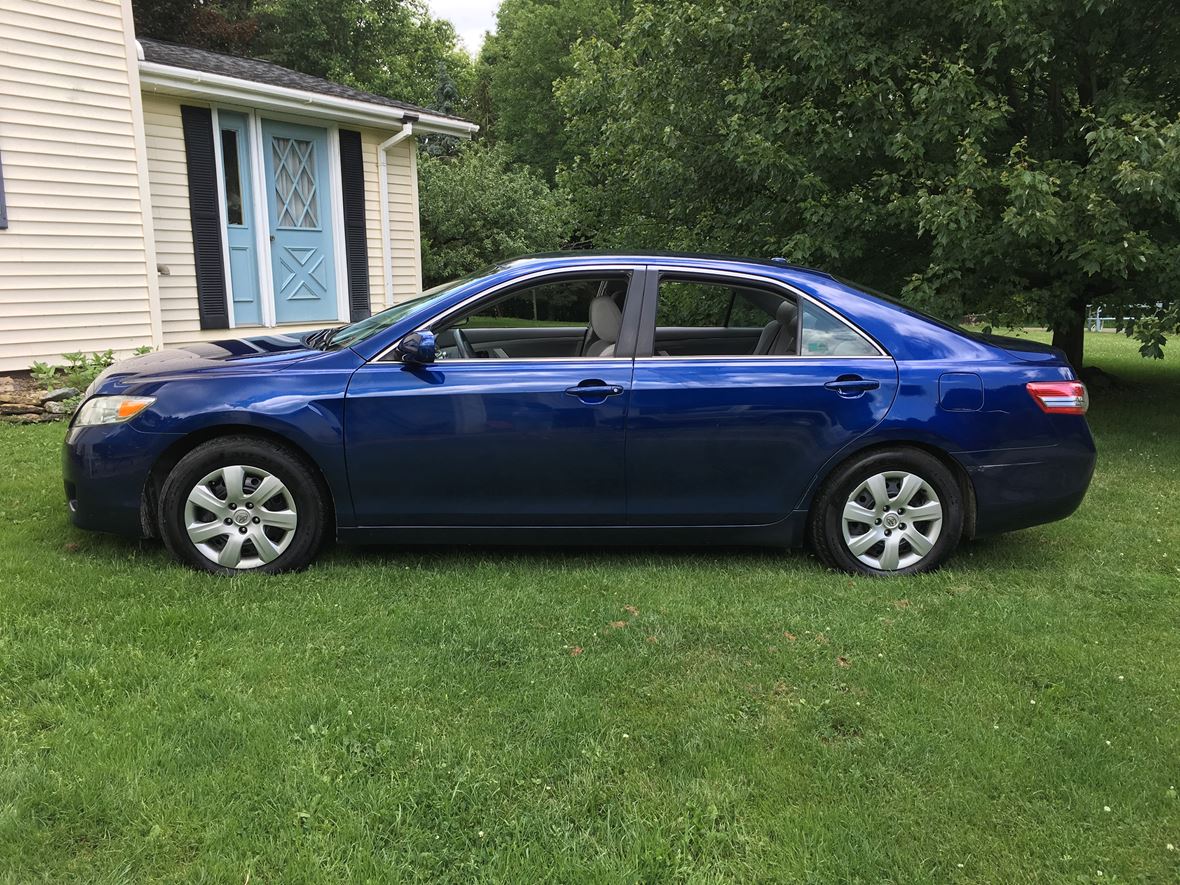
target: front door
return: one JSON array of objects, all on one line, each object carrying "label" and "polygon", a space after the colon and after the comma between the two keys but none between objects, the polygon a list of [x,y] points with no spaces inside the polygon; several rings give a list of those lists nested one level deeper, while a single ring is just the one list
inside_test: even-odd
[{"label": "front door", "polygon": [[277,323],[301,323],[336,320],[339,315],[331,218],[332,205],[326,129],[291,123],[263,120],[262,126],[273,278],[275,319]]},{"label": "front door", "polygon": [[637,305],[627,293],[630,273],[599,273],[509,289],[432,329],[438,337],[441,358],[431,366],[411,367],[390,360],[373,362],[355,372],[348,389],[344,419],[348,469],[357,521],[360,526],[560,526],[621,525],[625,522],[624,431],[630,396],[632,358],[614,354],[623,325],[624,299]]},{"label": "front door", "polygon": [[735,278],[664,275],[650,274],[644,314],[647,341],[641,339],[635,367],[627,426],[628,518],[631,525],[767,525],[787,517],[829,456],[882,421],[897,391],[897,365],[869,340],[823,308],[783,290]]}]

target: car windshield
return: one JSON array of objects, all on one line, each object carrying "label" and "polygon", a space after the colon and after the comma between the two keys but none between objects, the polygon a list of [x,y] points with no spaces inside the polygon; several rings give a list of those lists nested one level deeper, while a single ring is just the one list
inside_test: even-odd
[{"label": "car windshield", "polygon": [[473,274],[431,288],[412,299],[394,305],[363,320],[341,327],[331,334],[328,343],[331,348],[346,347],[359,343],[388,328],[415,312],[443,300],[457,288],[480,275]]}]

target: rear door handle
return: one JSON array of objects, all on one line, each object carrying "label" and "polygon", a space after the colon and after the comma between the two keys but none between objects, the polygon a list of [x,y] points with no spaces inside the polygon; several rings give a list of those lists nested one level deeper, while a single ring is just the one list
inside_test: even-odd
[{"label": "rear door handle", "polygon": [[878,389],[880,385],[878,381],[864,378],[857,376],[850,375],[848,376],[841,376],[835,380],[826,382],[824,386],[828,389],[833,390],[844,396],[856,395],[866,391]]},{"label": "rear door handle", "polygon": [[584,381],[577,385],[566,389],[565,393],[585,401],[592,400],[602,401],[608,397],[620,395],[624,392],[623,386],[607,384],[596,379]]}]

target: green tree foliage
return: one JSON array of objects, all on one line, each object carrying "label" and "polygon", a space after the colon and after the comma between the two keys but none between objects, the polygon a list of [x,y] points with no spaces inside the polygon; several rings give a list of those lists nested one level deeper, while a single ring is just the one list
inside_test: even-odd
[{"label": "green tree foliage", "polygon": [[437,158],[423,152],[419,157],[423,276],[427,286],[473,272],[495,261],[520,254],[558,249],[566,237],[568,221],[567,202],[530,168],[512,165],[503,147],[466,142],[454,156]]},{"label": "green tree foliage", "polygon": [[787,0],[775,4],[738,0],[663,0],[640,3],[617,41],[589,38],[577,46],[557,96],[569,122],[564,145],[572,159],[561,179],[575,197],[580,224],[602,245],[709,249],[788,258],[844,273],[949,316],[981,312],[994,324],[1046,323],[1077,366],[1081,364],[1083,307],[1095,302],[1117,311],[1172,298],[1180,273],[1180,53],[1174,52],[1180,28],[1169,3],[1146,0],[899,0]]},{"label": "green tree foliage", "polygon": [[450,22],[431,18],[424,0],[264,0],[258,5],[262,27],[261,43],[265,57],[288,67],[424,106],[434,101],[440,68],[453,78],[472,63],[467,55],[458,48],[455,31]]},{"label": "green tree foliage", "polygon": [[558,165],[566,160],[563,114],[554,97],[554,82],[572,73],[570,55],[571,47],[581,38],[615,39],[628,4],[622,0],[503,0],[498,10],[496,33],[489,36],[480,55],[480,76],[485,97],[484,116],[492,138],[507,145],[512,159],[533,166],[551,179]]},{"label": "green tree foliage", "polygon": [[431,18],[424,0],[136,0],[134,7],[137,33],[184,44],[260,58],[303,72],[417,104],[432,105],[438,94],[442,77],[456,90],[450,113],[463,113],[459,96],[470,92],[474,66],[469,56],[458,47],[454,28],[448,21]]}]

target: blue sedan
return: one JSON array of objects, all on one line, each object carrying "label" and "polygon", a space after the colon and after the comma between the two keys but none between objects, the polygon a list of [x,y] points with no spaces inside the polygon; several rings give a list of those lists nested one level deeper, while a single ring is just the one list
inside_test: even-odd
[{"label": "blue sedan", "polygon": [[967,333],[829,275],[784,263],[703,256],[566,253],[513,260],[425,293],[358,322],[296,338],[280,335],[161,351],[121,361],[95,380],[73,420],[64,447],[65,492],[72,521],[81,528],[160,538],[178,560],[215,574],[305,568],[325,542],[636,543],[807,545],[830,567],[873,576],[924,572],[944,563],[962,540],[1062,519],[1079,507],[1097,457],[1086,421],[1087,392],[1061,353],[1039,343]]}]

